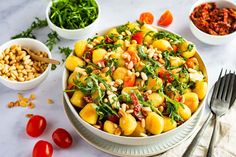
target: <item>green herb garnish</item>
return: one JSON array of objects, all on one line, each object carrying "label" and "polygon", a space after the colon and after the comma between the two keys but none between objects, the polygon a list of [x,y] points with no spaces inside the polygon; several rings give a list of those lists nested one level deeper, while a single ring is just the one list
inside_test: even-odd
[{"label": "green herb garnish", "polygon": [[52,22],[53,23],[59,27],[67,29],[78,29],[83,28],[87,26],[96,20],[98,16],[98,6],[95,0],[61,0],[55,1],[53,0],[52,5],[50,11],[49,17]]},{"label": "green herb garnish", "polygon": [[51,65],[51,70],[54,70],[58,67],[54,64]]},{"label": "green herb garnish", "polygon": [[146,57],[148,57],[146,53],[144,53],[144,46],[138,45],[137,49],[138,53],[138,55],[140,58],[140,59],[144,60],[148,58]]},{"label": "green herb garnish", "polygon": [[36,19],[27,30],[24,31],[19,34],[15,35],[16,36],[11,37],[11,39],[22,38],[34,38],[34,39],[36,38],[34,34],[33,33],[34,30],[42,28],[47,26],[48,24],[45,18],[44,20],[37,18],[39,17],[34,18]]},{"label": "green herb garnish", "polygon": [[191,51],[194,47],[194,45],[193,44],[189,44],[187,48],[187,51]]},{"label": "green herb garnish", "polygon": [[[66,58],[71,54],[73,50],[68,47],[59,47],[59,51],[60,53],[65,55],[65,59]],[[63,61],[64,63],[64,58]]]},{"label": "green herb garnish", "polygon": [[48,38],[45,44],[46,44],[46,45],[49,49],[51,51],[55,45],[56,45],[59,40],[60,42],[60,40],[57,33],[54,31],[52,33],[51,31],[48,35]]}]

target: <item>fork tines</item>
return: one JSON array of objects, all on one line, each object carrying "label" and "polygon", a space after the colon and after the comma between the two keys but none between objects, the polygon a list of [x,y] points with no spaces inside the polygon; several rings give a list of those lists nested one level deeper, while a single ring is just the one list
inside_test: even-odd
[{"label": "fork tines", "polygon": [[[212,95],[211,100],[212,103],[213,99],[220,99],[225,101],[228,102],[230,101],[233,91],[235,76],[235,72],[231,72],[231,70],[229,70],[229,73],[227,69],[225,70],[224,75],[222,78],[223,69],[224,68],[222,68],[218,79],[216,83],[215,84]],[[212,104],[211,102],[210,104]]]}]

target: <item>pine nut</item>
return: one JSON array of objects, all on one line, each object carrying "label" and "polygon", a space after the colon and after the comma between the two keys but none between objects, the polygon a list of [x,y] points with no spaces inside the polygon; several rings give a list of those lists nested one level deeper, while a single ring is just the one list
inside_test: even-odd
[{"label": "pine nut", "polygon": [[147,80],[148,79],[147,75],[143,72],[141,72],[141,77],[143,80]]},{"label": "pine nut", "polygon": [[128,69],[132,69],[134,65],[132,61],[130,61],[127,67]]}]

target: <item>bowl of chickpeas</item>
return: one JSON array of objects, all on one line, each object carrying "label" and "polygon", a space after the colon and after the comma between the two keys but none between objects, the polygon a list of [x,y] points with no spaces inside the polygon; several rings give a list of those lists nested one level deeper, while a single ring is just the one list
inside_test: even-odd
[{"label": "bowl of chickpeas", "polygon": [[89,131],[106,140],[125,145],[146,145],[167,139],[185,128],[201,112],[207,91],[208,78],[205,66],[201,58],[197,52],[195,45],[182,37],[165,29],[145,24],[129,22],[126,24],[109,29],[94,37],[87,40],[80,40],[75,43],[74,52],[65,60],[65,67],[63,75],[63,85],[64,97],[75,118],[85,126]]},{"label": "bowl of chickpeas", "polygon": [[11,40],[0,46],[0,82],[4,85],[12,89],[17,90],[28,90],[34,88],[40,84],[45,79],[49,72],[51,66],[50,64],[34,60],[27,52],[27,50],[28,50],[37,55],[41,57],[47,58],[51,58],[51,54],[48,48],[41,42],[37,40],[28,38],[21,38],[17,39]]}]

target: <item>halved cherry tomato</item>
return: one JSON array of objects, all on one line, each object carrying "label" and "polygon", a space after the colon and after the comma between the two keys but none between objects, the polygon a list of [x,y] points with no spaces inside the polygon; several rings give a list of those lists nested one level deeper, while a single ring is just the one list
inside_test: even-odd
[{"label": "halved cherry tomato", "polygon": [[67,148],[71,146],[73,142],[72,136],[64,129],[63,128],[59,128],[57,129],[53,132],[52,137],[53,141],[57,144],[56,145],[62,148]]},{"label": "halved cherry tomato", "polygon": [[39,141],[38,141],[35,145],[33,149],[32,156],[33,157],[52,157],[53,153],[53,148],[51,144],[52,143],[50,143],[46,141],[41,140]]},{"label": "halved cherry tomato", "polygon": [[172,13],[168,10],[166,10],[161,16],[158,22],[158,25],[161,26],[167,26],[171,24],[173,20],[173,18]]},{"label": "halved cherry tomato", "polygon": [[136,40],[138,44],[142,44],[144,37],[144,33],[142,32],[138,32],[136,33],[132,36],[132,40]]},{"label": "halved cherry tomato", "polygon": [[176,52],[177,52],[178,48],[176,45],[172,45],[173,51]]},{"label": "halved cherry tomato", "polygon": [[199,64],[197,59],[194,57],[187,59],[186,64],[188,68],[197,69],[199,68]]},{"label": "halved cherry tomato", "polygon": [[159,69],[158,71],[158,75],[165,83],[167,81],[169,83],[173,81],[173,77],[171,75],[167,70],[163,68],[164,69]]},{"label": "halved cherry tomato", "polygon": [[40,136],[42,134],[46,127],[47,123],[45,118],[39,115],[34,115],[34,116],[30,118],[28,122],[26,127],[26,131],[29,136],[36,137]]},{"label": "halved cherry tomato", "polygon": [[137,57],[137,52],[133,51],[128,51],[128,52],[131,57],[131,61],[132,61],[134,65],[138,62],[138,57],[137,59],[138,55]]},{"label": "halved cherry tomato", "polygon": [[144,12],[142,13],[141,14],[139,20],[139,21],[143,22],[147,24],[152,24],[154,20],[154,17],[152,13],[148,12]]},{"label": "halved cherry tomato", "polygon": [[75,84],[69,83],[67,87],[68,90],[72,89],[74,85]]},{"label": "halved cherry tomato", "polygon": [[124,87],[133,87],[135,83],[136,78],[135,74],[130,75],[132,76],[125,76],[124,79]]}]

